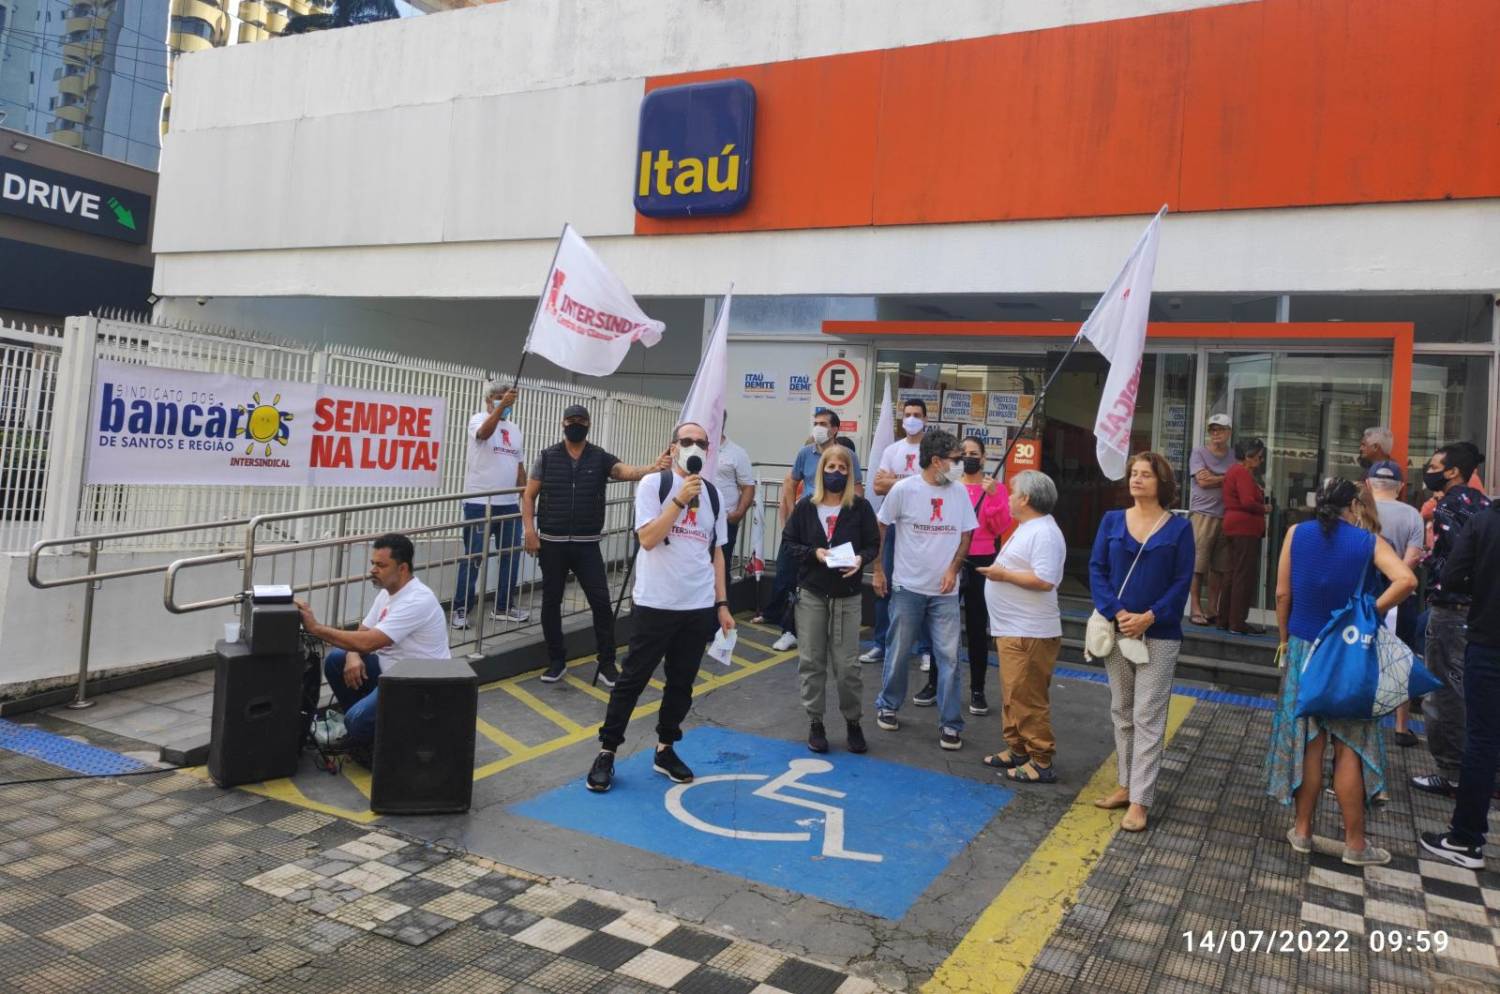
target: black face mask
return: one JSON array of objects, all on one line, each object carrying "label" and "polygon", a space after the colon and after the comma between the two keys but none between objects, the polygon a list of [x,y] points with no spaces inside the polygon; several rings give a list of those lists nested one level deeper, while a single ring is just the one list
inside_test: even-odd
[{"label": "black face mask", "polygon": [[822,477],[823,487],[828,493],[840,494],[845,491],[848,481],[848,474],[836,472],[825,472]]},{"label": "black face mask", "polygon": [[1435,493],[1441,493],[1447,486],[1446,470],[1435,472],[1424,472],[1423,481],[1427,489]]},{"label": "black face mask", "polygon": [[575,444],[580,443],[584,441],[589,431],[589,426],[584,424],[570,424],[564,426],[563,433],[566,440]]},{"label": "black face mask", "polygon": [[963,460],[963,464],[964,472],[969,475],[978,474],[981,470],[983,465],[983,461],[981,457],[966,456]]}]

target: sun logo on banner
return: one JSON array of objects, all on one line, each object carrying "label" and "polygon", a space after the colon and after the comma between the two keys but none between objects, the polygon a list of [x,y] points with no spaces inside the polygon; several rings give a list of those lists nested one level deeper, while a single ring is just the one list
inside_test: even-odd
[{"label": "sun logo on banner", "polygon": [[251,454],[257,444],[265,444],[264,454],[270,456],[272,441],[286,446],[289,433],[285,423],[293,420],[293,413],[279,411],[280,394],[275,395],[269,404],[262,403],[258,390],[252,396],[252,404],[241,406],[240,411],[247,415],[244,423],[235,429],[235,435],[251,439],[245,454]]}]

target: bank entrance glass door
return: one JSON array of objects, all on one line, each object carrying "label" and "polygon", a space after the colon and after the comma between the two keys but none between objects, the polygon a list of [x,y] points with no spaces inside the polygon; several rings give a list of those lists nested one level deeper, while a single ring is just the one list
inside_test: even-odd
[{"label": "bank entrance glass door", "polygon": [[1262,481],[1271,503],[1262,567],[1260,609],[1274,609],[1275,565],[1286,529],[1312,515],[1311,502],[1322,479],[1335,475],[1357,480],[1363,474],[1358,462],[1360,439],[1365,428],[1389,423],[1391,355],[1278,352],[1208,354],[1205,400],[1197,435],[1201,440],[1202,424],[1210,414],[1229,414],[1237,441],[1256,436],[1266,440],[1267,458]]}]

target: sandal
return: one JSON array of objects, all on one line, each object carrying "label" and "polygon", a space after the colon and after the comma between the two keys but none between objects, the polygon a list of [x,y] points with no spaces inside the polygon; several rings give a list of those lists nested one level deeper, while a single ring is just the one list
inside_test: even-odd
[{"label": "sandal", "polygon": [[1130,832],[1141,832],[1145,830],[1147,826],[1147,817],[1141,816],[1138,820],[1134,820],[1128,815],[1120,822],[1120,828],[1125,831]]},{"label": "sandal", "polygon": [[1214,620],[1201,613],[1193,613],[1190,617],[1190,623],[1199,626],[1209,626]]},{"label": "sandal", "polygon": [[[1057,775],[1051,766],[1042,767],[1029,763],[1007,770],[1004,775],[1008,780],[1021,783],[1054,784],[1058,782]],[[1027,773],[1028,767],[1035,773]]]},{"label": "sandal", "polygon": [[985,766],[999,770],[1010,770],[1029,762],[1029,757],[1019,756],[1007,749],[1003,753],[998,753],[984,756],[982,762]]},{"label": "sandal", "polygon": [[1120,799],[1115,799],[1113,795],[1099,798],[1092,802],[1095,807],[1104,810],[1114,810],[1126,808],[1131,804],[1128,798]]}]

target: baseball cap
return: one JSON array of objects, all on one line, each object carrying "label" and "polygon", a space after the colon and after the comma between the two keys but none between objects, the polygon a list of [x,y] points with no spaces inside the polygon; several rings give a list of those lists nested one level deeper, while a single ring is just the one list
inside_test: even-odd
[{"label": "baseball cap", "polygon": [[1232,427],[1231,420],[1227,414],[1213,414],[1207,419],[1207,426],[1220,426],[1228,428]]},{"label": "baseball cap", "polygon": [[1404,474],[1399,464],[1391,460],[1381,460],[1372,464],[1366,474],[1366,479],[1396,482],[1404,482]]},{"label": "baseball cap", "polygon": [[574,404],[569,406],[563,411],[563,419],[578,417],[589,419],[590,415],[586,407],[581,404]]}]

